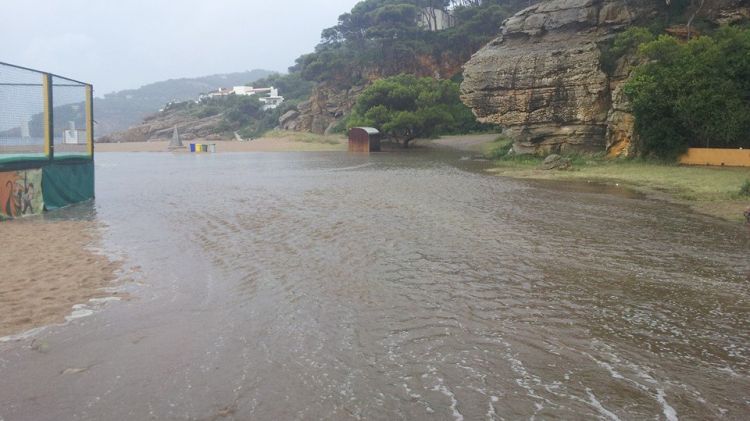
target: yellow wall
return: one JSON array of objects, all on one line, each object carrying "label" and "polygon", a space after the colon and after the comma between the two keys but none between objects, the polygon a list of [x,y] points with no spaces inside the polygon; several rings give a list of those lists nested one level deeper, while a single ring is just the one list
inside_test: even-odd
[{"label": "yellow wall", "polygon": [[706,148],[689,148],[687,153],[680,157],[680,164],[694,165],[737,166],[750,167],[750,149],[728,149]]}]

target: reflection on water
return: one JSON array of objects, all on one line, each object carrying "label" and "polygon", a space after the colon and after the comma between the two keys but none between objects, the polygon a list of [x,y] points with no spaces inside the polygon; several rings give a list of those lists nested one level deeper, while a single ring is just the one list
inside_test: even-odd
[{"label": "reflection on water", "polygon": [[[750,239],[745,231],[624,190],[602,192],[601,186],[517,181],[484,175],[476,170],[487,164],[462,161],[450,154],[376,154],[366,157],[332,153],[207,155],[101,154],[97,159],[97,202],[70,210],[72,217],[91,217],[107,225],[107,247],[124,252],[143,269],[143,298],[118,314],[116,308],[89,327],[72,326],[61,336],[79,337],[82,350],[58,357],[99,361],[91,376],[80,379],[56,378],[35,405],[23,402],[41,386],[21,388],[0,404],[13,404],[11,415],[60,413],[88,418],[107,417],[208,418],[230,414],[240,419],[386,419],[651,418],[742,418],[749,410],[750,377],[748,284]],[[42,377],[44,368],[29,368],[19,356],[17,368],[1,367],[12,379],[25,367]],[[92,404],[84,410],[64,403],[85,396]],[[59,387],[73,392],[60,397]]]}]

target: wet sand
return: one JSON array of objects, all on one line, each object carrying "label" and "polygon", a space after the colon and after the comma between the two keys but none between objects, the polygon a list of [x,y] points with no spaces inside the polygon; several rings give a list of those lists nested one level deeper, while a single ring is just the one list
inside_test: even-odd
[{"label": "wet sand", "polygon": [[216,153],[231,152],[289,152],[312,151],[338,151],[345,150],[345,143],[338,144],[300,141],[290,137],[266,137],[248,141],[216,141],[202,140],[182,141],[186,148],[174,150],[168,150],[169,141],[136,142],[116,143],[96,143],[96,152],[188,152],[189,143],[199,143],[216,144]]},{"label": "wet sand", "polygon": [[0,338],[21,333],[34,328],[64,321],[71,314],[74,305],[86,303],[93,298],[114,295],[101,289],[112,284],[120,263],[110,261],[107,257],[90,250],[98,238],[92,222],[78,221],[47,221],[35,218],[31,220],[7,221],[0,223],[0,238],[3,242],[3,264],[0,275]]}]

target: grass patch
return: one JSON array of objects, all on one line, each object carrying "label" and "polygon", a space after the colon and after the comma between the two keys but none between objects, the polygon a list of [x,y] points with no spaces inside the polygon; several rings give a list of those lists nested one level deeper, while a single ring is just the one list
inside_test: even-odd
[{"label": "grass patch", "polygon": [[661,193],[672,199],[686,203],[698,211],[731,220],[741,220],[742,210],[747,207],[750,194],[750,171],[746,168],[685,166],[638,159],[630,160],[607,160],[600,156],[569,156],[573,161],[573,169],[568,171],[546,171],[539,168],[542,158],[533,156],[502,157],[495,160],[496,168],[492,170],[495,174],[519,178],[570,180],[588,181],[620,185],[647,193]]},{"label": "grass patch", "polygon": [[494,141],[483,146],[483,153],[486,158],[494,160],[499,160],[507,158],[509,154],[512,149],[513,141],[506,137],[501,135],[497,137]]},{"label": "grass patch", "polygon": [[[517,167],[522,163],[525,170],[534,171],[533,175],[538,175],[544,178],[580,179],[596,181],[625,183],[634,186],[672,193],[689,200],[703,200],[736,198],[740,190],[744,189],[743,181],[747,183],[748,170],[743,168],[707,167],[671,165],[639,160],[614,160],[610,161],[594,157],[588,158],[581,156],[574,158],[574,171],[545,171],[536,169],[531,165],[542,161],[538,158],[522,160],[514,159],[510,166]],[[509,166],[506,161],[497,161],[499,171]]]},{"label": "grass patch", "polygon": [[739,195],[742,196],[750,197],[750,179],[746,179],[742,186],[741,186],[739,191]]}]

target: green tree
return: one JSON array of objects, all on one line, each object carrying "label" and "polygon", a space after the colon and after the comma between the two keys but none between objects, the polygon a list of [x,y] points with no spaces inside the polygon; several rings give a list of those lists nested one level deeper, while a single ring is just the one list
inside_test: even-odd
[{"label": "green tree", "polygon": [[630,81],[625,86],[625,92],[631,98],[642,153],[666,159],[675,159],[689,147],[750,147],[750,44],[750,30],[727,27],[719,30],[711,37],[705,36],[682,43],[671,37],[663,35],[651,42],[641,45],[640,52],[648,62],[638,67]]},{"label": "green tree", "polygon": [[458,84],[449,80],[439,80],[427,77],[423,78],[403,74],[376,81],[360,95],[347,124],[347,128],[359,126],[371,126],[378,129],[387,136],[392,138],[407,148],[413,139],[434,137],[438,135],[475,130],[481,127],[476,121],[471,111],[460,102]]}]

